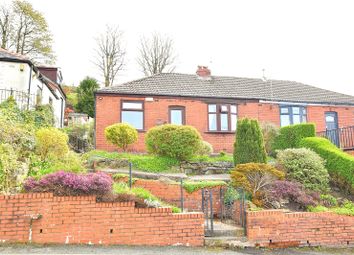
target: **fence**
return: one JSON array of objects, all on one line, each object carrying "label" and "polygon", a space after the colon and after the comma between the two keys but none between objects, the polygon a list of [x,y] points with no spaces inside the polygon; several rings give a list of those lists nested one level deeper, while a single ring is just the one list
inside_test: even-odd
[{"label": "fence", "polygon": [[323,137],[328,139],[339,148],[343,149],[344,150],[353,150],[354,148],[354,126],[349,126],[347,127],[346,127],[319,132],[318,131],[317,136]]},{"label": "fence", "polygon": [[26,92],[22,91],[19,91],[11,89],[0,89],[0,103],[4,102],[5,101],[11,96],[13,97],[17,104],[19,108],[23,110],[26,109],[33,109],[36,103],[36,98],[35,94],[30,94]]},{"label": "fence", "polygon": [[72,149],[76,152],[80,153],[84,153],[92,149],[90,144],[87,139],[83,139],[78,137],[72,136],[69,135],[69,144]]}]

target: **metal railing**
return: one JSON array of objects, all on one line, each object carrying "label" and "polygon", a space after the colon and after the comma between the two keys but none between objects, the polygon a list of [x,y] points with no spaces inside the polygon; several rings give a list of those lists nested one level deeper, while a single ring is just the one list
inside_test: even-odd
[{"label": "metal railing", "polygon": [[5,101],[10,97],[12,96],[16,102],[18,107],[23,110],[28,109],[33,109],[35,106],[36,102],[36,98],[35,94],[30,94],[26,92],[12,89],[6,89],[0,88],[0,103],[1,103]]},{"label": "metal railing", "polygon": [[354,126],[349,126],[347,127],[346,127],[319,132],[318,131],[317,136],[326,138],[328,139],[339,148],[343,149],[344,150],[353,150],[354,148]]}]

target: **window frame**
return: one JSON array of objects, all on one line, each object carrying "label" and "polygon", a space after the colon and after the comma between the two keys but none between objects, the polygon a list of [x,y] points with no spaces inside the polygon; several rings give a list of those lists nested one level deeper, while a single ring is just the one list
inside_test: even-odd
[{"label": "window frame", "polygon": [[[238,105],[235,103],[223,103],[217,102],[219,103],[208,103],[207,106],[207,128],[208,132],[223,133],[233,133],[235,132],[237,127],[235,127],[235,130],[232,130],[232,123],[231,125],[232,119],[231,117],[232,115],[236,116],[236,124],[237,126],[238,109]],[[209,115],[211,114],[216,114],[216,130],[210,130],[210,126]],[[221,127],[221,115],[223,114],[227,114],[228,128],[227,130],[222,130]],[[209,111],[209,107],[210,105],[214,105],[216,106],[216,110],[215,112],[211,112]],[[231,110],[231,106],[235,106],[236,108],[236,113],[232,113]],[[222,106],[227,106],[227,113],[226,111],[222,111]]]},{"label": "window frame", "polygon": [[[173,124],[172,121],[172,116],[171,111],[174,110],[181,110],[182,114],[182,124],[180,125],[186,125],[186,115],[185,106],[173,105],[172,105],[168,107],[169,123],[172,124]],[[178,125],[177,123],[176,125]]]},{"label": "window frame", "polygon": [[[279,114],[280,122],[280,126],[283,127],[282,124],[281,117],[282,115],[289,116],[289,125],[294,125],[294,114],[300,117],[300,123],[295,123],[296,124],[307,123],[307,107],[303,105],[280,105],[279,108]],[[298,107],[299,109],[299,114],[295,114],[293,113],[293,109],[294,107]],[[284,108],[288,109],[288,112],[286,113],[282,113],[282,109],[286,109]]]},{"label": "window frame", "polygon": [[[140,112],[142,112],[143,117],[142,118],[143,123],[142,124],[142,129],[138,129],[136,128],[137,131],[144,131],[145,129],[145,107],[144,100],[127,100],[123,99],[121,100],[120,111],[120,122],[123,123],[122,116],[123,111]],[[123,104],[126,103],[140,103],[142,104],[142,108],[140,109],[124,109]]]}]

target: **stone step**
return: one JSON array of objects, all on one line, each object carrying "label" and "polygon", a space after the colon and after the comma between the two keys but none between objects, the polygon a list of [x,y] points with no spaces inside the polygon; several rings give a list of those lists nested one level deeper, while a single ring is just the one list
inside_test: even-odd
[{"label": "stone step", "polygon": [[251,248],[256,247],[254,243],[248,241],[246,237],[237,237],[223,236],[219,236],[217,237],[206,237],[204,240],[204,245],[208,247],[224,248],[231,249],[240,249]]},{"label": "stone step", "polygon": [[[214,221],[214,230],[212,234],[213,237],[228,236],[232,237],[232,238],[245,236],[244,235],[244,229],[240,226],[228,224],[218,221]],[[210,233],[210,221],[209,223],[209,227],[207,230],[207,221],[205,224],[208,234]]]}]

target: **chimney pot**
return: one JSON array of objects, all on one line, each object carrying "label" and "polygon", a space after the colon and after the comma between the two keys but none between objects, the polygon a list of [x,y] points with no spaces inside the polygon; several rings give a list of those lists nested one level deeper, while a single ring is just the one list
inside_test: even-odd
[{"label": "chimney pot", "polygon": [[207,66],[198,66],[198,68],[196,72],[196,73],[198,77],[198,78],[205,79],[210,79],[211,73],[210,68],[209,70]]}]

